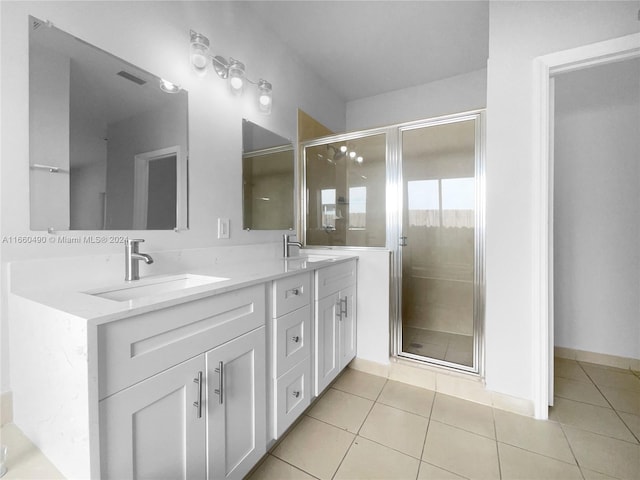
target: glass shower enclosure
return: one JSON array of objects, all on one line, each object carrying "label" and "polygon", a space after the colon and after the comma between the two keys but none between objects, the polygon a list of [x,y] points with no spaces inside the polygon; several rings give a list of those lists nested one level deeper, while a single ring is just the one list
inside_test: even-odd
[{"label": "glass shower enclosure", "polygon": [[304,143],[301,185],[303,238],[306,245],[354,248],[384,248],[392,251],[390,352],[393,356],[432,364],[474,374],[481,374],[484,303],[484,175],[483,111],[475,111],[359,132],[322,138]]}]

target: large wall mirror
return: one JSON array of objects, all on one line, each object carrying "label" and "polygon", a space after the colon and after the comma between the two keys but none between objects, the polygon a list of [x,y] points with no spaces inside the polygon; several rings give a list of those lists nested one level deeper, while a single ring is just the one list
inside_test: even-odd
[{"label": "large wall mirror", "polygon": [[33,17],[29,17],[30,27],[29,48],[30,198],[31,230],[165,230],[184,229],[188,227],[188,96],[186,92],[145,71]]},{"label": "large wall mirror", "polygon": [[292,230],[294,226],[295,203],[294,192],[294,149],[291,141],[276,134],[243,118],[243,228],[247,230]]}]

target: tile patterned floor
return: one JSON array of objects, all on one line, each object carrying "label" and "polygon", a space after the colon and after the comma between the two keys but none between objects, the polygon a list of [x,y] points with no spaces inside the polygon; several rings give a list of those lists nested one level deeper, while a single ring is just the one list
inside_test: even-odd
[{"label": "tile patterned floor", "polygon": [[556,358],[555,406],[550,408],[550,421],[540,421],[416,387],[347,369],[303,417],[273,449],[249,480],[316,479],[518,479],[545,480],[640,479],[640,373]]},{"label": "tile patterned floor", "polygon": [[[548,421],[540,421],[382,378],[347,369],[302,418],[271,451],[251,476],[250,480],[324,479],[353,480],[357,479],[412,480],[443,479],[508,479],[553,480],[640,479],[640,373],[556,358],[556,400]],[[8,473],[3,479],[63,479],[60,474],[14,425],[6,425],[1,429],[2,442],[9,444]]]}]

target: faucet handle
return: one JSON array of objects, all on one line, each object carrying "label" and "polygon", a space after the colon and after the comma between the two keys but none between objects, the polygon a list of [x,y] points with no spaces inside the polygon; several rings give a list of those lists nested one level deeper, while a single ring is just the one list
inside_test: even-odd
[{"label": "faucet handle", "polygon": [[127,238],[126,240],[126,244],[128,245],[132,245],[145,242],[145,240],[143,239],[135,239]]}]

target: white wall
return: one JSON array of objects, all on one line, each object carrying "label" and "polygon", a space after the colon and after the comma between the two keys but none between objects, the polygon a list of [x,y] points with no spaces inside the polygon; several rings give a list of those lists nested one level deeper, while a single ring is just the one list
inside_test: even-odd
[{"label": "white wall", "polygon": [[556,346],[633,358],[640,358],[640,196],[640,58],[560,75],[555,79],[554,239],[554,314]]},{"label": "white wall", "polygon": [[348,131],[354,131],[406,122],[483,108],[486,106],[487,76],[487,70],[483,69],[472,72],[421,85],[348,102],[347,107],[346,119]]},{"label": "white wall", "polygon": [[[167,231],[119,232],[146,239],[145,249],[151,251],[278,241],[282,232],[242,232],[242,192],[241,185],[242,117],[247,118],[287,138],[296,139],[298,107],[335,131],[343,131],[345,127],[345,103],[284,46],[272,32],[266,30],[246,5],[234,2],[120,2],[0,2],[1,26],[1,84],[2,106],[0,232],[3,237],[36,234],[29,231],[28,26],[27,15],[51,21],[59,28],[146,70],[179,84],[189,92],[190,194],[190,230],[178,233]],[[191,28],[208,36],[214,53],[241,59],[247,66],[247,74],[251,79],[266,78],[273,84],[273,113],[268,117],[258,113],[255,88],[249,88],[241,99],[229,95],[226,83],[211,73],[202,80],[193,73],[189,63],[189,32]],[[2,303],[0,392],[9,390],[6,296],[7,262],[20,259],[121,253],[121,244],[26,244],[2,243],[1,299]],[[217,217],[231,219],[231,239],[216,240]],[[79,230],[70,235],[83,235]]]},{"label": "white wall", "polygon": [[522,398],[533,399],[532,358],[533,352],[532,279],[535,266],[532,262],[533,211],[531,175],[534,167],[532,163],[532,117],[533,59],[541,55],[637,32],[640,27],[637,18],[638,2],[505,2],[497,1],[490,4],[490,34],[487,106],[487,151],[486,174],[487,189],[486,232],[486,382],[488,389]]}]

